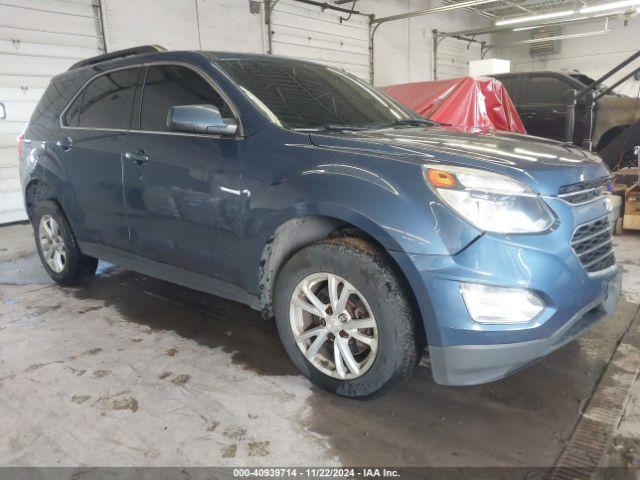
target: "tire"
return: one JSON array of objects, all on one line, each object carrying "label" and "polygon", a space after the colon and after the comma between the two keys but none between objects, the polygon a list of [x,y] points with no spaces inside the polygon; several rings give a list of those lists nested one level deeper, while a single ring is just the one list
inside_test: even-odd
[{"label": "tire", "polygon": [[[353,237],[327,240],[313,244],[296,253],[283,267],[276,280],[274,303],[277,327],[285,350],[298,369],[315,384],[328,391],[345,397],[364,398],[378,396],[395,388],[412,374],[420,358],[424,345],[421,332],[415,325],[416,315],[405,284],[397,274],[385,253],[378,250],[365,241]],[[305,310],[293,301],[308,299],[301,286],[307,286],[326,307],[324,319],[310,311],[320,312],[318,308]],[[329,293],[329,275],[337,285],[333,298],[341,298],[348,285],[356,289],[357,293],[347,295],[348,301],[342,314],[333,311],[332,305],[340,306],[340,302],[333,302]],[[313,329],[318,332],[331,331],[321,347],[322,354],[306,356],[312,352],[314,343],[324,332],[300,342],[300,336]],[[346,342],[354,360],[361,363],[348,363],[348,355],[341,355]],[[375,328],[346,329],[355,325],[372,326],[375,322]],[[342,363],[342,371],[337,370]]]},{"label": "tire", "polygon": [[[64,214],[57,204],[49,200],[40,202],[36,205],[32,222],[34,230],[36,245],[42,264],[48,275],[57,283],[64,286],[76,286],[94,275],[97,269],[98,259],[81,254],[74,235]],[[47,228],[53,232],[53,237],[57,242],[53,248],[57,253],[50,255],[52,243],[51,236],[47,232]],[[52,260],[54,264],[50,264]]]},{"label": "tire", "polygon": [[615,229],[615,234],[618,235],[623,235],[624,233],[623,222],[623,218],[618,218],[617,220],[616,218]]}]

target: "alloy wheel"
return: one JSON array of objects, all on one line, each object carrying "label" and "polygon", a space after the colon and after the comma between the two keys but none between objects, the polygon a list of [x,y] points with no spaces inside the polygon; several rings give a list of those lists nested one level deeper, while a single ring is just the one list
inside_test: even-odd
[{"label": "alloy wheel", "polygon": [[369,370],[377,355],[379,342],[377,324],[371,309],[363,294],[345,279],[336,274],[320,272],[312,274],[302,279],[294,289],[290,302],[290,326],[298,347],[312,365],[328,376],[342,380],[350,380],[360,377]]},{"label": "alloy wheel", "polygon": [[56,273],[60,273],[65,269],[67,258],[67,251],[65,242],[60,227],[54,218],[49,215],[44,215],[40,220],[38,232],[39,234],[39,240],[43,256],[49,267]]}]

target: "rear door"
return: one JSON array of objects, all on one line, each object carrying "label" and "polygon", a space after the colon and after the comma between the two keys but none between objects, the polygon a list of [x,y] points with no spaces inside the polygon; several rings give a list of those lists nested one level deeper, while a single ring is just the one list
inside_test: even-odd
[{"label": "rear door", "polygon": [[237,232],[243,206],[249,197],[242,189],[240,180],[240,160],[244,143],[241,136],[232,137],[172,132],[167,129],[167,115],[171,106],[214,104],[226,118],[237,118],[230,105],[205,73],[194,67],[181,64],[150,65],[146,72],[138,118],[130,134],[124,166],[125,195],[134,248],[139,255],[162,263],[233,282],[237,279]]},{"label": "rear door", "polygon": [[73,226],[80,232],[80,240],[123,248],[127,248],[129,243],[128,223],[124,201],[122,177],[123,173],[122,156],[126,148],[127,131],[130,126],[132,108],[137,82],[142,70],[140,66],[112,71],[95,77],[79,93],[63,113],[59,137],[54,139],[51,147],[62,161],[73,195],[74,218],[78,224]]}]

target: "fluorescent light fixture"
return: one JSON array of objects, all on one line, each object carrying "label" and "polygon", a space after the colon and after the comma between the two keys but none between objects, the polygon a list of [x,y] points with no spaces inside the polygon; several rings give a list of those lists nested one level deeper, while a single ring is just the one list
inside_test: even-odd
[{"label": "fluorescent light fixture", "polygon": [[591,15],[582,17],[568,18],[570,19],[553,20],[534,25],[515,28],[511,30],[515,32],[531,30],[559,24],[567,24],[565,23],[584,21],[595,19],[602,17],[606,17],[610,14],[601,14],[599,15]]},{"label": "fluorescent light fixture", "polygon": [[[520,31],[524,31],[541,28],[543,27],[569,23],[572,22],[583,22],[605,17],[606,18],[612,15],[620,13],[624,13],[624,10],[617,10],[619,11],[591,14],[580,16],[556,20],[551,19],[551,20],[532,25],[521,27],[513,28],[512,31],[516,32]],[[636,10],[640,14],[640,8]]]},{"label": "fluorescent light fixture", "polygon": [[[570,16],[577,12],[573,10],[566,10],[564,11],[553,12],[547,13],[520,17],[501,20],[496,21],[494,25],[499,26],[508,25],[548,19]],[[640,1],[640,0],[632,0],[635,1]]]},{"label": "fluorescent light fixture", "polygon": [[590,13],[599,12],[618,9],[637,6],[640,5],[640,0],[620,0],[622,1],[617,1],[583,7],[579,9],[579,13]]},{"label": "fluorescent light fixture", "polygon": [[599,31],[587,32],[581,33],[561,35],[549,37],[544,37],[516,42],[518,44],[528,44],[541,43],[549,41],[561,40],[568,39],[585,37],[604,34],[608,33],[611,30],[603,30]]},{"label": "fluorescent light fixture", "polygon": [[512,29],[513,32],[524,31],[541,28],[545,25],[538,25],[524,27],[521,27]]}]

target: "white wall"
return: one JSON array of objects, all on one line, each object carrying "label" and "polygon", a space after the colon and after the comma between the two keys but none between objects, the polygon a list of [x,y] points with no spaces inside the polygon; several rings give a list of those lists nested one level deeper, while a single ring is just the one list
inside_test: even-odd
[{"label": "white wall", "polygon": [[[258,13],[251,13],[249,0],[122,0],[102,0],[104,5],[105,33],[107,46],[110,51],[142,44],[159,44],[168,49],[198,49],[220,51],[266,53],[268,49],[268,39],[266,35],[265,6],[263,1],[253,2],[260,7]],[[369,79],[368,15],[353,15],[349,21],[341,23],[340,18],[343,13],[289,0],[279,0],[272,9],[272,53],[317,61],[345,69],[363,78]]]},{"label": "white wall", "polygon": [[[492,35],[491,43],[498,45],[512,45],[492,50],[488,56],[494,58],[503,58],[511,60],[511,69],[515,72],[541,70],[568,71],[577,69],[593,78],[599,77],[640,48],[640,18],[637,17],[628,21],[627,27],[621,20],[610,20],[609,25],[610,32],[603,35],[561,40],[559,52],[549,55],[530,57],[528,45],[513,45],[514,42],[528,39],[527,32],[515,32],[496,34]],[[562,26],[561,34],[568,34],[603,30],[605,21],[601,20],[576,25],[570,24]],[[639,86],[639,82],[627,82],[622,88],[621,92],[636,95]],[[633,65],[640,66],[637,62]]]},{"label": "white wall", "polygon": [[[432,79],[433,58],[432,29],[449,32],[482,27],[489,24],[482,16],[461,10],[455,10],[449,13],[422,16],[396,21],[381,25],[375,35],[374,59],[375,85],[387,85]],[[357,7],[362,11],[373,12],[379,17],[404,13],[439,6],[438,0],[360,0]],[[443,44],[444,48],[459,41],[452,39],[446,39]]]},{"label": "white wall", "polygon": [[[262,53],[266,52],[266,34],[263,14],[250,14],[248,0],[102,0],[108,51],[144,44],[160,44],[169,49],[206,49]],[[486,25],[486,21],[481,16],[461,11],[412,18],[393,22],[382,25],[376,34],[374,64],[376,86],[432,79],[432,31],[435,27],[441,31],[454,31]],[[379,17],[438,6],[438,0],[360,0],[356,8],[363,13],[374,13]],[[333,12],[325,11],[326,16]],[[457,40],[444,40],[453,43]]]},{"label": "white wall", "polygon": [[170,50],[183,49],[205,49],[223,51],[250,52],[264,53],[264,23],[262,14],[250,14],[249,0],[102,0],[105,26],[107,50],[111,51],[143,44],[159,44]]},{"label": "white wall", "polygon": [[273,9],[271,18],[272,54],[320,62],[334,67],[341,68],[368,81],[370,77],[369,26],[370,19],[368,15],[354,14],[350,16],[342,12],[318,7],[293,0],[279,0]]}]

